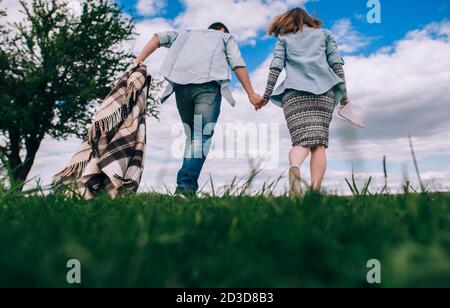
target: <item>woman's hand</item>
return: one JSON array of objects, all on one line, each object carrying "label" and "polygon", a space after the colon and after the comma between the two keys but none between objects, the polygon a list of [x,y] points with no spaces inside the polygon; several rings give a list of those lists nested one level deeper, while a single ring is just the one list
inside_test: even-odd
[{"label": "woman's hand", "polygon": [[344,106],[348,105],[349,101],[347,97],[344,97],[341,101],[341,105]]},{"label": "woman's hand", "polygon": [[262,98],[257,109],[258,110],[262,109],[262,108],[268,104],[268,100],[267,100],[264,98]]}]

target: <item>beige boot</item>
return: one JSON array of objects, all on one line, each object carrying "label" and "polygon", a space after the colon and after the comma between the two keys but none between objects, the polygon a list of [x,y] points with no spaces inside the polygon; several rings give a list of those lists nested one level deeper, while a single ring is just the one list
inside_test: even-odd
[{"label": "beige boot", "polygon": [[301,197],[302,193],[301,182],[300,174],[300,170],[298,167],[292,166],[289,170],[289,194],[290,196],[295,198],[297,197]]}]

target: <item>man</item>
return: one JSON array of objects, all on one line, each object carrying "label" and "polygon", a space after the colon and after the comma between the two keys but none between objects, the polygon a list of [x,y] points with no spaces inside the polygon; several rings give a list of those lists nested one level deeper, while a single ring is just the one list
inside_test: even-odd
[{"label": "man", "polygon": [[186,30],[157,33],[146,46],[135,61],[135,65],[140,64],[158,48],[163,47],[170,48],[169,52],[162,67],[162,73],[169,83],[168,87],[162,98],[162,103],[175,91],[178,111],[184,124],[187,140],[183,165],[178,174],[176,193],[185,196],[194,196],[199,189],[198,180],[210,148],[211,139],[214,133],[214,127],[220,115],[222,96],[233,106],[236,104],[228,87],[231,79],[229,65],[239,80],[248,95],[250,102],[257,108],[263,98],[254,92],[246,66],[236,41],[229,33],[228,27],[221,23],[214,23],[206,30]]}]

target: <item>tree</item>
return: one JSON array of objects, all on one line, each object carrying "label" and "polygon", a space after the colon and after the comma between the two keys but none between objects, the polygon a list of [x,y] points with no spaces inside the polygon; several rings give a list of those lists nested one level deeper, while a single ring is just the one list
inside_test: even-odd
[{"label": "tree", "polygon": [[[1,23],[0,25],[0,33],[2,36],[6,34],[6,30],[5,32],[4,27]],[[6,12],[0,9],[0,18],[3,17],[7,16],[6,15]],[[2,0],[0,0],[0,5],[2,2]]]},{"label": "tree", "polygon": [[42,141],[47,134],[55,139],[64,139],[71,135],[80,137],[84,136],[93,114],[94,106],[107,95],[119,73],[123,72],[130,64],[133,56],[123,48],[123,43],[133,38],[134,21],[123,14],[120,7],[112,0],[98,0],[82,1],[82,13],[77,13],[70,8],[66,0],[33,0],[30,6],[24,1],[20,0],[25,17],[24,21],[11,25],[9,35],[3,35],[0,54],[0,153],[11,172],[10,180],[24,182],[29,174]]},{"label": "tree", "polygon": [[[2,23],[0,23],[0,46],[4,46],[2,45],[8,42],[5,39],[8,32],[7,31]],[[7,56],[4,51],[3,48],[0,48],[0,69],[4,67],[6,64],[7,60]],[[6,17],[6,12],[0,9],[0,21],[1,19],[1,18]],[[2,1],[4,0],[0,0],[0,4],[2,4]],[[0,81],[2,81],[1,76],[0,77]],[[1,96],[1,92],[0,94]]]}]

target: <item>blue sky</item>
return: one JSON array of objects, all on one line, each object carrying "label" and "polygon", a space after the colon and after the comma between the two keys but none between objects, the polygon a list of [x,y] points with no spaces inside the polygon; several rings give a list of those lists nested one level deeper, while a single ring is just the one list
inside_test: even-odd
[{"label": "blue sky", "polygon": [[[324,21],[324,26],[337,32],[338,42],[343,48],[342,52],[345,59],[371,59],[371,56],[386,48],[388,54],[396,54],[396,44],[400,44],[411,31],[425,28],[433,23],[446,21],[450,15],[450,6],[446,0],[419,1],[395,0],[381,0],[382,12],[382,22],[378,24],[368,24],[366,17],[368,10],[365,0],[349,0],[343,1],[321,0],[319,1],[305,1],[307,10],[316,14]],[[419,125],[414,130],[414,123],[403,123],[401,129],[389,128],[384,138],[375,138],[376,124],[381,121],[376,118],[376,114],[372,114],[373,127],[368,129],[364,132],[350,132],[348,128],[340,127],[336,123],[335,131],[339,138],[344,140],[354,133],[361,143],[378,144],[377,149],[380,153],[370,158],[371,154],[358,155],[350,152],[344,159],[330,159],[330,169],[336,172],[348,172],[353,166],[357,172],[361,172],[367,174],[366,178],[372,173],[380,172],[382,156],[388,155],[388,168],[398,179],[406,175],[410,177],[414,175],[406,142],[400,142],[403,150],[389,149],[384,149],[384,143],[389,144],[389,139],[398,140],[404,139],[409,135],[415,136],[418,131],[422,131]],[[241,40],[241,48],[250,70],[254,72],[270,57],[275,40],[264,35],[265,26],[257,29],[258,35],[250,40]],[[428,151],[427,155],[420,155],[420,162],[422,171],[432,173],[442,171],[442,166],[450,166],[450,157],[446,151]],[[185,1],[169,0],[165,8],[150,18],[162,18],[176,22],[178,17],[191,9],[192,1]],[[136,1],[122,0],[121,4],[127,7],[138,22],[149,18],[141,16],[135,9]],[[433,133],[424,131],[423,137],[433,139]],[[350,69],[363,70],[363,65],[354,64]],[[407,92],[408,85],[401,84],[397,87]],[[233,33],[235,24],[227,24]],[[293,7],[300,2],[292,1],[289,6]],[[437,34],[430,30],[428,35],[432,37]],[[402,60],[409,55],[396,55]],[[387,65],[385,74],[392,74]],[[397,155],[405,159],[389,158]],[[224,11],[225,15],[234,14],[229,11]],[[355,47],[349,50],[342,45]],[[398,116],[393,111],[392,118]],[[414,66],[414,60],[409,65]],[[361,97],[367,95],[362,92]],[[426,104],[433,104],[432,100]],[[417,119],[419,123],[423,119]],[[397,76],[402,78],[407,76]]]},{"label": "blue sky", "polygon": [[[382,24],[368,24],[365,18],[368,11],[365,0],[347,0],[343,1],[327,0],[315,1],[309,2],[305,5],[310,12],[315,12],[324,22],[324,27],[331,28],[336,21],[346,18],[351,20],[355,30],[363,34],[368,37],[372,37],[373,41],[365,48],[358,51],[358,54],[366,55],[376,51],[382,47],[387,46],[400,39],[410,30],[421,27],[437,20],[448,18],[450,15],[450,3],[446,0],[413,1],[405,0],[381,0],[382,10]],[[255,69],[267,56],[268,52],[274,45],[274,39],[260,39],[256,45],[243,45],[242,50],[250,69]],[[168,0],[165,9],[153,16],[154,18],[161,17],[167,19],[174,19],[185,10],[185,5],[180,0]],[[135,8],[138,0],[119,0],[118,2],[138,21],[145,19]],[[232,24],[228,26],[232,29]],[[261,37],[265,34],[261,32]]]},{"label": "blue sky", "polygon": [[[446,0],[380,0],[382,7],[382,24],[369,24],[364,17],[368,11],[365,0],[185,0],[117,0],[127,13],[135,17],[138,36],[128,45],[135,53],[139,52],[155,32],[184,28],[206,28],[212,21],[223,20],[237,37],[250,71],[254,86],[261,93],[264,89],[275,39],[264,36],[264,31],[272,18],[291,7],[304,3],[308,11],[317,13],[327,27],[333,30],[344,58],[350,100],[366,107],[370,111],[365,130],[352,128],[335,119],[330,131],[329,168],[324,185],[328,190],[348,193],[344,177],[351,177],[352,167],[361,183],[370,176],[374,177],[374,189],[383,185],[382,158],[387,155],[390,183],[393,190],[399,189],[406,175],[417,186],[407,136],[412,135],[423,180],[437,190],[450,190],[450,20],[450,3]],[[142,186],[143,190],[165,190],[163,186],[174,188],[176,174],[181,164],[181,159],[174,154],[174,141],[181,136],[174,135],[174,126],[180,121],[173,99],[161,108],[161,121],[149,120],[146,166]],[[278,107],[270,106],[257,113],[251,108],[241,87],[234,81],[233,91],[239,105],[235,108],[223,104],[220,125],[254,124],[260,127],[274,124],[280,132],[270,139],[276,149],[269,151],[270,157],[278,159],[275,168],[266,168],[259,176],[260,183],[277,177],[288,168],[286,157],[290,147],[290,139],[282,113]],[[62,169],[76,150],[80,141],[72,138],[64,143],[47,138],[41,147],[31,175],[42,178],[44,183],[49,183],[51,176]],[[246,176],[249,172],[249,157],[236,159],[209,159],[199,182],[206,183],[211,175],[218,186],[230,183],[234,176]],[[145,62],[156,77],[166,51],[160,50]],[[2,5],[9,9],[10,21],[17,21],[20,17],[16,0],[4,0]],[[302,170],[307,180],[309,171],[307,162]],[[80,0],[69,0],[76,10]]]}]

